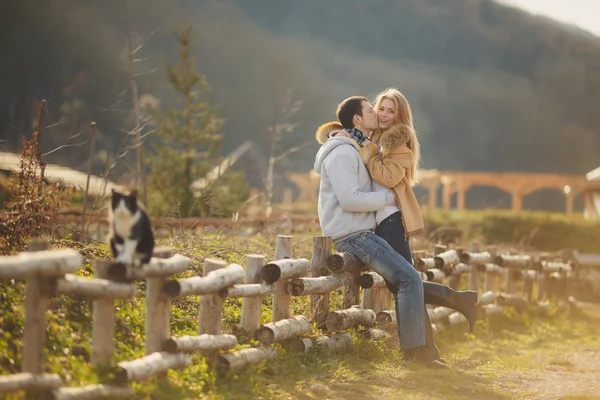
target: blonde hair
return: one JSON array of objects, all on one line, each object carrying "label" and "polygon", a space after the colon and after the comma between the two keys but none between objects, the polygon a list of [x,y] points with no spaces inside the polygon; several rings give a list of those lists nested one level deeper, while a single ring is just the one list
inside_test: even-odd
[{"label": "blonde hair", "polygon": [[406,131],[409,136],[409,142],[407,146],[413,154],[414,158],[410,173],[409,180],[411,186],[415,185],[418,181],[418,170],[420,162],[420,144],[414,129],[411,108],[406,98],[398,89],[392,88],[388,88],[378,94],[375,100],[375,110],[378,112],[381,105],[384,99],[388,99],[394,102],[395,106],[394,121],[394,125],[399,125],[402,130]]}]

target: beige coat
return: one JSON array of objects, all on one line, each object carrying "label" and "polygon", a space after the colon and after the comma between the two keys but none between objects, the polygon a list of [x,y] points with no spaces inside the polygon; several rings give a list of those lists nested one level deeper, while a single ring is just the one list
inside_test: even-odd
[{"label": "beige coat", "polygon": [[424,228],[422,216],[418,202],[410,184],[411,173],[414,157],[412,152],[407,146],[409,139],[408,134],[402,126],[397,125],[380,134],[373,135],[374,141],[379,142],[381,149],[380,154],[376,143],[369,143],[360,149],[361,157],[365,163],[372,178],[380,184],[393,190],[402,213],[402,219],[405,231],[405,238],[422,232]]}]

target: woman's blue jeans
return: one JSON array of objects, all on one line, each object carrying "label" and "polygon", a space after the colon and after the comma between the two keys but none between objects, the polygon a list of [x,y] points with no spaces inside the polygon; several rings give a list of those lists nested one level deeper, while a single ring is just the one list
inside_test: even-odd
[{"label": "woman's blue jeans", "polygon": [[426,345],[424,314],[425,310],[422,280],[418,272],[397,252],[383,239],[372,232],[364,231],[353,235],[342,240],[338,240],[334,242],[337,251],[351,254],[363,262],[389,282],[397,291],[394,296],[398,335],[403,350]]}]

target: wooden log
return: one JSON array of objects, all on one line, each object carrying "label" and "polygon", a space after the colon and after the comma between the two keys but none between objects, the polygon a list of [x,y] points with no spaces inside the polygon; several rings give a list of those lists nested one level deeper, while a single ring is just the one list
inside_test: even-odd
[{"label": "wooden log", "polygon": [[341,275],[331,275],[329,276],[325,276],[313,278],[298,278],[290,280],[287,284],[287,291],[292,296],[299,296],[317,294],[325,294],[342,287],[346,280],[345,276]]},{"label": "wooden log", "polygon": [[497,304],[504,306],[510,306],[515,308],[519,310],[524,310],[528,305],[528,300],[521,296],[514,294],[507,293],[503,293],[498,295],[496,300]]},{"label": "wooden log", "polygon": [[346,279],[344,285],[344,293],[342,303],[342,308],[347,309],[353,306],[358,305],[360,296],[360,287],[358,283],[358,279],[361,273],[358,272],[347,272],[345,277]]},{"label": "wooden log", "polygon": [[371,328],[372,329],[362,330],[361,329],[360,334],[366,339],[377,341],[380,340],[388,340],[392,338],[392,335],[386,331],[381,329]]},{"label": "wooden log", "polygon": [[435,244],[434,247],[434,257],[446,251],[447,250],[447,246],[442,244]]},{"label": "wooden log", "polygon": [[183,369],[191,365],[191,360],[188,354],[174,354],[166,352],[156,352],[135,360],[120,362],[114,376],[114,383],[120,385],[124,385],[128,383],[141,381],[156,375],[165,373],[170,369]]},{"label": "wooden log", "polygon": [[488,291],[481,294],[483,295],[478,296],[478,302],[475,304],[478,306],[482,306],[488,304],[494,303],[495,302],[497,297],[497,293],[492,291]]},{"label": "wooden log", "polygon": [[431,309],[430,318],[431,322],[434,323],[442,322],[447,321],[448,317],[455,311],[453,309],[445,307],[435,307],[432,311]]},{"label": "wooden log", "polygon": [[241,326],[244,331],[249,337],[253,338],[255,333],[260,328],[260,320],[262,304],[262,296],[275,293],[275,287],[272,285],[264,285],[259,283],[261,279],[260,273],[265,263],[265,256],[254,254],[246,257],[245,285],[238,285],[228,289],[228,296],[241,291],[240,287],[259,286],[253,292],[249,289],[246,290],[254,295],[253,297],[245,296],[242,302],[241,321]]},{"label": "wooden log", "polygon": [[342,271],[347,272],[357,272],[362,270],[367,267],[357,258],[353,255],[349,253],[334,253],[327,257],[326,265],[328,269],[332,272],[338,272]]},{"label": "wooden log", "polygon": [[[469,286],[470,290],[477,292],[479,288],[479,277],[477,265],[476,261],[470,261],[470,275]],[[474,254],[478,253],[479,249],[479,244],[476,242],[470,242],[470,252]]]},{"label": "wooden log", "polygon": [[504,273],[504,268],[500,266],[495,264],[489,263],[490,264],[485,264],[485,273],[487,274],[491,274],[497,276],[499,276]]},{"label": "wooden log", "polygon": [[432,324],[432,330],[434,334],[437,334],[443,330],[444,330],[444,325],[440,324]]},{"label": "wooden log", "polygon": [[[169,275],[159,275],[150,276],[146,278],[146,308],[145,325],[146,339],[145,343],[146,347],[146,354],[150,354],[161,351],[164,342],[169,336],[171,314],[172,298],[163,293],[163,288],[167,281]],[[178,262],[177,257],[173,257],[169,248],[164,251],[159,253],[155,252],[155,256],[150,261],[149,266],[160,264],[163,261],[168,261],[167,265],[189,266],[189,259],[180,259]],[[176,268],[165,268],[171,272]],[[162,374],[159,378],[166,378],[166,374]],[[166,257],[164,260],[158,257]]]},{"label": "wooden log", "polygon": [[354,344],[354,340],[350,333],[346,332],[341,332],[330,335],[318,337],[316,340],[318,349],[319,348],[327,354],[330,354],[342,351]]},{"label": "wooden log", "polygon": [[376,314],[376,322],[378,327],[383,328],[387,327],[390,324],[395,324],[395,311],[393,310],[384,310],[386,311],[381,311]]},{"label": "wooden log", "polygon": [[358,279],[358,283],[361,288],[365,289],[369,289],[375,287],[386,287],[385,281],[383,277],[375,272],[371,271],[360,275]]},{"label": "wooden log", "polygon": [[458,312],[454,312],[448,316],[448,322],[450,326],[456,325],[467,322],[467,321],[466,317],[462,314]]},{"label": "wooden log", "polygon": [[[228,287],[243,281],[245,274],[244,268],[237,264],[230,264],[229,266],[220,268],[202,277],[197,276],[189,278],[177,280],[171,280],[165,283],[163,287],[163,293],[172,297],[180,297],[192,295],[205,295],[217,293]],[[218,262],[226,266],[225,262],[219,261]]]},{"label": "wooden log", "polygon": [[43,374],[21,373],[16,374],[0,376],[0,393],[6,393],[24,390],[37,391],[53,390],[63,385],[61,377],[57,374]]},{"label": "wooden log", "polygon": [[435,265],[437,269],[441,269],[445,267],[449,267],[460,262],[459,253],[455,249],[451,249],[441,253],[434,257]]},{"label": "wooden log", "polygon": [[262,279],[269,284],[274,283],[280,280],[284,280],[304,276],[310,273],[311,265],[310,261],[304,258],[298,259],[281,259],[271,262],[263,267],[261,274]]},{"label": "wooden log", "polygon": [[165,255],[169,253],[161,252],[152,257],[149,263],[142,266],[141,268],[128,266],[120,263],[114,263],[110,265],[108,273],[108,279],[118,281],[122,281],[141,280],[149,278],[166,278],[179,273],[184,272],[189,268],[191,258],[178,254],[173,255],[168,258],[159,258],[156,256]]},{"label": "wooden log", "polygon": [[532,259],[531,255],[518,255],[504,254],[495,256],[493,263],[503,267],[508,267],[525,268],[533,266]]},{"label": "wooden log", "polygon": [[[48,278],[44,275],[29,276],[26,287],[24,333],[23,337],[22,364],[22,372],[28,372],[32,374],[42,374],[44,365],[44,351],[46,339],[46,327],[45,314],[48,308],[49,298],[48,294],[44,289],[47,284]],[[81,262],[75,264],[74,262],[82,259],[80,255],[76,253],[69,256],[63,253],[64,258],[55,259],[54,263],[42,264],[44,261],[38,256],[41,254],[50,257],[52,252],[45,251],[48,247],[48,242],[42,241],[31,243],[29,248],[32,253],[22,253],[14,258],[23,259],[23,255],[30,255],[29,260],[34,259],[38,264],[37,272],[48,271],[40,266],[53,266],[60,271],[60,266],[65,265],[80,268]],[[25,263],[20,265],[24,270],[36,270],[33,265]],[[27,397],[31,399],[36,397],[38,393],[30,392]],[[69,265],[68,259],[71,259],[73,263]],[[30,274],[26,274],[22,276],[27,276]],[[74,272],[70,270],[67,272]]]},{"label": "wooden log", "polygon": [[55,280],[55,292],[62,294],[102,299],[120,299],[131,298],[135,296],[136,290],[135,285],[131,284],[113,282],[107,279],[93,278],[85,278],[71,274],[67,274],[62,278]]},{"label": "wooden log", "polygon": [[[268,269],[273,271],[273,275],[265,282],[270,283],[277,281],[275,292],[273,299],[272,322],[276,322],[280,320],[288,319],[290,316],[289,310],[290,306],[290,297],[287,291],[287,281],[289,278],[302,276],[307,274],[311,267],[308,260],[303,259],[300,263],[293,266],[287,263],[285,268],[276,264]],[[277,239],[275,259],[278,260],[293,259],[293,245],[291,236],[278,235]],[[265,279],[264,273],[266,266],[261,271],[261,278]],[[271,278],[277,278],[272,281]]]},{"label": "wooden log", "polygon": [[[201,297],[199,316],[199,335],[206,334],[211,334],[215,335],[220,334],[222,325],[223,298],[220,294],[209,291],[208,293]],[[226,270],[226,263],[220,260],[205,258],[204,265],[203,276],[214,285],[222,289],[227,286],[243,279],[245,273],[240,265],[233,264],[234,268],[231,274],[219,274],[219,272]],[[208,276],[213,273],[214,279]]]},{"label": "wooden log", "polygon": [[483,315],[488,316],[501,313],[504,311],[504,307],[500,305],[496,304],[487,304],[482,307],[482,311]]},{"label": "wooden log", "polygon": [[52,278],[61,277],[68,273],[73,273],[79,270],[83,263],[83,257],[78,252],[71,250],[53,250],[47,251],[24,252],[14,256],[0,256],[0,280],[23,279],[31,276],[35,276],[41,278]]},{"label": "wooden log", "polygon": [[[484,252],[474,252],[464,253],[460,255],[461,260],[462,259],[467,259],[466,263],[481,264],[491,263],[493,259],[492,260],[491,254],[487,251]],[[465,257],[465,254],[468,254],[468,257]],[[460,262],[464,262],[466,261],[462,261]]]},{"label": "wooden log", "polygon": [[414,265],[415,269],[419,270],[420,271],[424,271],[430,269],[436,268],[436,266],[435,259],[431,257],[427,258],[415,258]]},{"label": "wooden log", "polygon": [[276,358],[277,354],[276,350],[271,347],[258,346],[258,347],[245,349],[240,351],[220,355],[218,358],[218,365],[221,370],[228,370],[237,371],[241,370],[247,366],[260,363],[260,362],[272,360]]},{"label": "wooden log", "polygon": [[255,297],[262,301],[261,297],[274,294],[275,292],[275,284],[255,283],[250,284],[237,284],[230,287],[225,292],[227,297],[246,298],[250,298]]},{"label": "wooden log", "polygon": [[[322,275],[328,275],[327,264],[327,257],[331,254],[332,244],[332,238],[327,236],[320,236],[316,237],[313,237],[313,243],[311,263],[311,277],[316,278]],[[328,293],[315,294],[311,294],[310,300],[311,320],[316,323],[317,328],[322,328],[325,323],[325,319],[330,309],[330,294]],[[308,348],[305,348],[304,354],[308,353]],[[311,345],[312,347],[312,341],[310,341]]]},{"label": "wooden log", "polygon": [[561,272],[570,272],[573,270],[572,269],[571,265],[564,263],[560,262],[542,261],[541,262],[541,270],[546,273]]},{"label": "wooden log", "polygon": [[461,276],[462,274],[470,272],[472,268],[472,266],[462,263],[458,263],[452,270],[452,275],[455,276]]},{"label": "wooden log", "polygon": [[266,324],[259,328],[256,332],[256,337],[259,342],[269,345],[273,343],[291,339],[291,338],[301,336],[310,331],[311,327],[310,321],[304,316],[295,316],[295,317]]},{"label": "wooden log", "polygon": [[[92,350],[91,361],[94,366],[108,366],[112,365],[115,348],[114,342],[115,332],[115,312],[114,299],[110,298],[96,298],[92,304]],[[109,263],[102,260],[98,260],[94,262],[94,273],[96,278],[104,280],[108,274]]]},{"label": "wooden log", "polygon": [[583,253],[575,251],[573,255],[574,261],[579,265],[589,266],[592,267],[597,266],[595,267],[600,267],[600,253]]},{"label": "wooden log", "polygon": [[124,398],[133,397],[135,394],[135,390],[131,387],[112,386],[100,384],[91,385],[80,387],[72,387],[55,390],[49,395],[52,400],[90,400],[112,398]]},{"label": "wooden log", "polygon": [[313,341],[309,338],[295,337],[288,340],[282,343],[282,344],[288,352],[291,352],[299,354],[307,355],[310,350],[314,348]]},{"label": "wooden log", "polygon": [[202,335],[194,336],[171,337],[164,342],[163,346],[163,350],[170,353],[197,353],[204,354],[219,350],[228,350],[234,348],[238,343],[236,336],[228,334],[215,335],[203,334]]},{"label": "wooden log", "polygon": [[[385,287],[376,287],[369,289],[374,291],[372,298],[372,310],[376,313],[385,310],[389,309],[392,302],[392,295],[390,291]],[[366,306],[361,308],[367,308]]]},{"label": "wooden log", "polygon": [[426,271],[428,281],[437,282],[442,282],[446,277],[446,275],[444,271],[440,269],[434,268],[435,269],[430,269]]},{"label": "wooden log", "polygon": [[375,299],[376,295],[376,290],[378,289],[373,288],[369,288],[367,289],[363,289],[362,294],[361,302],[360,304],[360,308],[365,309],[371,309],[375,311],[376,313],[378,312],[374,310]]},{"label": "wooden log", "polygon": [[347,309],[331,312],[326,319],[326,327],[329,332],[335,332],[346,329],[355,327],[361,325],[368,328],[374,324],[376,319],[376,313],[372,310],[356,308]]},{"label": "wooden log", "polygon": [[[502,272],[502,268],[492,263],[485,263],[485,269],[484,292],[492,291],[496,291],[496,284],[499,276]],[[497,253],[497,246],[488,246],[487,251],[490,255],[490,257],[493,261],[496,257]]]}]

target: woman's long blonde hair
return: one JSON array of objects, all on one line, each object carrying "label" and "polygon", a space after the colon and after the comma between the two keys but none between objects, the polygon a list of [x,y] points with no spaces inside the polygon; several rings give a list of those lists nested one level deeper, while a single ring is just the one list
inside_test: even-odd
[{"label": "woman's long blonde hair", "polygon": [[411,108],[405,96],[398,90],[394,88],[388,88],[377,95],[375,102],[375,110],[378,112],[382,102],[385,99],[389,99],[393,101],[395,105],[394,122],[395,125],[402,125],[403,130],[407,132],[409,136],[409,142],[406,146],[413,152],[414,158],[410,173],[409,180],[411,186],[418,182],[418,170],[420,162],[420,144],[414,129]]}]

